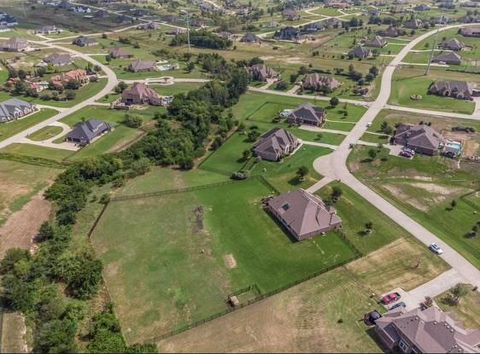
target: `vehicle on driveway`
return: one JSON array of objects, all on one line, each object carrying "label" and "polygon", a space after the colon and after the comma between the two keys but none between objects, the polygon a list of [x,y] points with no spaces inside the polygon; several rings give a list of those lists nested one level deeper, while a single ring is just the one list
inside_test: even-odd
[{"label": "vehicle on driveway", "polygon": [[436,254],[439,255],[443,254],[443,250],[438,244],[434,243],[432,243],[431,245],[430,243],[429,249]]},{"label": "vehicle on driveway", "polygon": [[411,149],[407,148],[404,148],[400,151],[399,155],[403,157],[405,157],[411,159],[415,156],[415,151]]},{"label": "vehicle on driveway", "polygon": [[385,305],[387,305],[393,303],[397,301],[401,298],[401,296],[398,292],[394,292],[386,295],[382,297],[381,302]]},{"label": "vehicle on driveway", "polygon": [[397,303],[391,307],[390,308],[389,310],[392,310],[401,308],[405,308],[406,306],[407,305],[403,302],[398,302],[400,303]]},{"label": "vehicle on driveway", "polygon": [[376,323],[374,322],[383,316],[376,310],[374,310],[364,315],[364,323],[369,326],[372,326]]}]

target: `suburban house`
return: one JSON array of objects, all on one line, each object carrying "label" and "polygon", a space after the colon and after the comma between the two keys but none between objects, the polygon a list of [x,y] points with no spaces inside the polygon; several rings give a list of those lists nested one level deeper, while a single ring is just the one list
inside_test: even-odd
[{"label": "suburban house", "polygon": [[139,30],[156,30],[161,28],[161,24],[160,23],[151,21],[151,22],[146,23],[138,25],[137,28]]},{"label": "suburban house", "polygon": [[259,141],[255,144],[253,149],[255,156],[262,158],[263,160],[274,161],[278,161],[292,153],[299,145],[299,141],[293,134],[282,128],[274,128],[269,131],[260,137]]},{"label": "suburban house", "polygon": [[480,353],[480,329],[472,330],[463,328],[446,313],[434,306],[423,310],[418,308],[407,312],[397,311],[390,312],[375,321],[375,331],[382,342],[391,352],[412,353]]},{"label": "suburban house", "polygon": [[296,10],[287,8],[283,10],[282,15],[283,18],[289,21],[293,21],[301,19],[300,18],[300,16]]},{"label": "suburban house", "polygon": [[108,123],[98,120],[94,119],[90,119],[90,120],[77,124],[73,130],[68,134],[66,140],[77,144],[83,146],[90,144],[94,139],[99,137],[104,134],[109,132],[112,130],[112,126]]},{"label": "suburban house", "polygon": [[279,77],[279,74],[271,68],[264,64],[257,64],[250,66],[248,69],[250,75],[253,80],[257,81],[261,81],[265,82],[269,79],[275,79]]},{"label": "suburban house", "polygon": [[153,61],[137,60],[133,62],[128,66],[128,70],[132,72],[137,72],[154,71],[157,69],[156,64],[157,63]]},{"label": "suburban house", "polygon": [[85,47],[97,45],[98,43],[94,38],[82,36],[79,36],[72,41],[72,44],[82,47]]},{"label": "suburban house", "polygon": [[331,28],[329,29],[337,28],[341,28],[343,23],[342,21],[336,18],[329,18],[328,20],[322,21],[326,28]]},{"label": "suburban house", "polygon": [[446,97],[450,97],[459,99],[472,100],[474,96],[477,96],[479,92],[473,88],[472,84],[465,81],[449,80],[437,80],[430,85],[428,92],[431,94],[433,94]]},{"label": "suburban house", "polygon": [[114,48],[109,51],[109,56],[114,59],[124,59],[131,58],[134,56],[130,53],[124,48],[116,47],[118,48]]},{"label": "suburban house", "polygon": [[127,89],[123,91],[121,98],[121,102],[127,105],[143,104],[156,105],[154,106],[162,105],[162,101],[160,95],[154,90],[149,87],[143,83],[134,83],[132,87]]},{"label": "suburban house", "polygon": [[405,34],[405,31],[396,27],[392,26],[389,26],[387,29],[376,32],[381,36],[387,37],[391,37],[392,38],[401,36]]},{"label": "suburban house", "polygon": [[300,30],[296,28],[292,27],[285,27],[275,32],[273,37],[278,40],[283,40],[296,41],[301,39],[302,38]]},{"label": "suburban house", "polygon": [[454,52],[443,52],[437,56],[432,59],[432,63],[446,64],[453,65],[460,65],[462,61],[461,56]]},{"label": "suburban house", "polygon": [[459,33],[465,37],[480,37],[480,27],[466,27],[460,29]]},{"label": "suburban house", "polygon": [[410,20],[406,22],[405,21],[404,27],[410,29],[419,29],[423,27],[423,23],[422,20],[415,18]]},{"label": "suburban house", "polygon": [[385,47],[388,44],[386,40],[382,37],[378,35],[377,34],[374,38],[365,40],[364,44],[366,47],[381,48]]},{"label": "suburban house", "polygon": [[55,53],[43,58],[43,62],[47,64],[51,64],[55,66],[63,66],[71,64],[73,61],[73,59],[71,55],[67,53]]},{"label": "suburban house", "polygon": [[436,154],[445,144],[445,138],[431,127],[426,125],[413,125],[401,124],[396,129],[395,134],[393,139],[395,144],[402,145],[419,153],[432,156]]},{"label": "suburban house", "polygon": [[253,33],[249,32],[250,33],[246,33],[240,40],[240,42],[247,43],[261,43],[261,39]]},{"label": "suburban house", "polygon": [[464,49],[465,48],[465,44],[460,41],[456,38],[452,38],[441,43],[440,46],[442,49],[456,51],[460,51]]},{"label": "suburban house", "polygon": [[2,51],[15,52],[21,52],[26,51],[30,49],[30,47],[28,43],[25,39],[22,39],[17,37],[13,37],[9,39],[1,42],[0,43],[0,48]]},{"label": "suburban house", "polygon": [[365,47],[361,46],[357,46],[348,52],[348,56],[351,58],[355,58],[364,59],[372,57],[372,55],[373,55],[371,50]]},{"label": "suburban house", "polygon": [[63,89],[66,84],[70,82],[75,81],[82,85],[89,83],[90,77],[85,70],[81,69],[77,69],[70,71],[58,75],[52,76],[50,81],[54,87],[59,89]]},{"label": "suburban house", "polygon": [[332,76],[315,73],[311,73],[306,75],[302,83],[302,87],[307,90],[317,91],[332,92],[342,84]]},{"label": "suburban house", "polygon": [[62,33],[64,30],[55,26],[56,25],[48,25],[40,28],[35,31],[36,34],[41,34],[45,35],[56,34]]},{"label": "suburban house", "polygon": [[322,125],[326,117],[326,113],[323,108],[314,106],[309,103],[305,103],[294,110],[287,116],[287,121],[292,124],[304,124],[318,126]]},{"label": "suburban house", "polygon": [[14,120],[19,119],[33,112],[37,111],[36,105],[14,98],[6,100],[0,103],[0,122],[6,122]]},{"label": "suburban house", "polygon": [[297,241],[301,241],[334,230],[341,228],[342,221],[336,214],[336,210],[332,207],[328,206],[318,197],[302,189],[280,195],[269,199],[266,203],[267,210],[276,218]]},{"label": "suburban house", "polygon": [[431,7],[425,4],[420,4],[414,7],[415,12],[416,11],[428,11],[432,8]]},{"label": "suburban house", "polygon": [[325,29],[324,25],[320,22],[312,22],[314,23],[309,23],[301,27],[302,32],[305,33],[312,33],[319,32],[325,30]]}]

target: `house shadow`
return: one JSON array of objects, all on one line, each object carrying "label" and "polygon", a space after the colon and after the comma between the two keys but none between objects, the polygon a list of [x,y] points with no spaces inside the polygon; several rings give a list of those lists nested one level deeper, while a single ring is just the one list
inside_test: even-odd
[{"label": "house shadow", "polygon": [[384,353],[389,353],[392,351],[384,345],[375,331],[375,327],[371,326],[373,327],[370,327],[365,331],[368,336],[373,340]]}]

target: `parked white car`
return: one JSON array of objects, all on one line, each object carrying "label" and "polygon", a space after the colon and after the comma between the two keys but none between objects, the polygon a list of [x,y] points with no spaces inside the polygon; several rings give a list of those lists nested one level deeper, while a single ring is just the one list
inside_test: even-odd
[{"label": "parked white car", "polygon": [[443,250],[440,246],[435,243],[432,243],[429,247],[430,250],[436,254],[439,255],[443,254]]}]

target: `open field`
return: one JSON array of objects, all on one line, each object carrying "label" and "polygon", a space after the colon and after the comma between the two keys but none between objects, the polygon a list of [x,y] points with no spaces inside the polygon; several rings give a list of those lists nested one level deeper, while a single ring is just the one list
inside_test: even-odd
[{"label": "open field", "polygon": [[[475,106],[473,102],[469,101],[437,96],[428,94],[428,89],[431,83],[436,80],[463,80],[467,79],[465,74],[448,71],[436,68],[432,68],[427,76],[424,75],[425,68],[401,67],[396,70],[394,76],[392,84],[392,94],[389,103],[396,105],[450,112],[470,114],[473,113]],[[417,100],[413,100],[409,97],[413,95],[421,95],[423,99]],[[480,81],[472,75],[467,76],[469,81]]]},{"label": "open field", "polygon": [[[261,293],[273,291],[321,270],[353,257],[353,251],[335,234],[300,243],[294,243],[261,208],[260,199],[270,194],[270,190],[256,179],[245,182],[157,197],[110,203],[95,232],[92,241],[97,252],[105,264],[104,274],[119,317],[128,339],[143,340],[228,309],[225,303],[228,293],[256,284]],[[229,268],[224,259],[225,255],[233,255],[236,264],[235,268]],[[166,206],[175,213],[162,213]],[[138,272],[145,275],[139,283]]]},{"label": "open field", "polygon": [[9,216],[14,212],[19,210],[36,194],[43,189],[47,187],[60,171],[56,169],[30,165],[8,160],[0,160],[0,175],[2,182],[0,188],[0,225],[4,223]]},{"label": "open field", "polygon": [[49,139],[54,137],[62,132],[64,130],[60,127],[56,126],[47,126],[43,128],[28,136],[29,139],[35,141],[41,141]]},{"label": "open field", "polygon": [[28,128],[37,124],[53,116],[57,113],[55,110],[49,109],[43,109],[38,112],[21,119],[5,123],[0,123],[0,140],[3,140],[23,131]]},{"label": "open field", "polygon": [[[480,239],[476,237],[467,237],[467,234],[478,221],[479,201],[479,173],[478,166],[474,163],[462,162],[459,170],[455,161],[441,157],[431,157],[417,156],[412,160],[390,156],[386,157],[386,151],[382,150],[377,159],[371,162],[367,154],[368,148],[362,147],[356,147],[349,159],[349,168],[358,177],[410,216],[457,250],[474,265],[480,268]],[[452,200],[456,200],[456,205],[451,207]]]},{"label": "open field", "polygon": [[75,153],[74,151],[65,150],[61,149],[46,147],[28,144],[18,143],[14,143],[0,150],[0,152],[36,158],[39,158],[61,162]]},{"label": "open field", "polygon": [[[376,299],[371,297],[372,293],[378,294],[397,286],[407,289],[411,289],[435,277],[447,268],[446,264],[434,256],[412,239],[401,238],[344,267],[336,269],[257,303],[173,337],[168,338],[159,342],[160,349],[165,352],[247,352],[257,350],[268,352],[336,352],[347,352],[351,351],[372,352],[381,351],[361,320],[365,313],[375,308],[382,310],[376,303]],[[421,262],[417,263],[417,258],[421,258]]]}]

